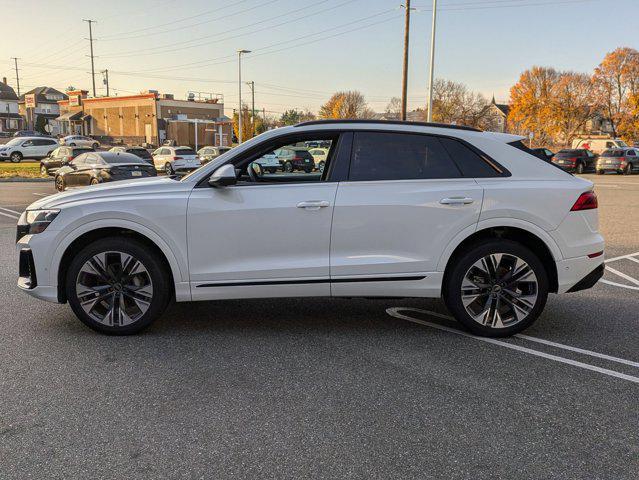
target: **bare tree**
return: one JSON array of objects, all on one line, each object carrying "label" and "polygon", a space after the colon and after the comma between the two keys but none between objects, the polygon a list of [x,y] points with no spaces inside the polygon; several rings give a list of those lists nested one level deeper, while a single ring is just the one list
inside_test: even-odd
[{"label": "bare tree", "polygon": [[385,114],[389,117],[400,118],[401,111],[402,107],[401,99],[398,97],[392,97],[390,101],[387,105],[385,110]]},{"label": "bare tree", "polygon": [[321,118],[332,119],[360,119],[371,118],[375,113],[368,107],[364,95],[357,91],[345,91],[343,92],[337,92],[320,108],[319,115]]},{"label": "bare tree", "polygon": [[488,121],[489,117],[489,103],[481,94],[470,91],[466,85],[449,80],[437,79],[434,84],[433,89],[433,120],[437,122],[456,124],[478,127],[482,127],[484,123]]}]

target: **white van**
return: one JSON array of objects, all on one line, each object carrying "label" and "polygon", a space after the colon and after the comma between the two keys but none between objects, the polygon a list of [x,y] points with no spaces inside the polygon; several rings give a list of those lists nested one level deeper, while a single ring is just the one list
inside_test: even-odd
[{"label": "white van", "polygon": [[600,154],[604,151],[611,148],[625,148],[629,146],[622,140],[617,138],[616,139],[601,137],[586,137],[582,138],[577,138],[573,140],[572,149],[584,149],[589,150],[596,154]]}]

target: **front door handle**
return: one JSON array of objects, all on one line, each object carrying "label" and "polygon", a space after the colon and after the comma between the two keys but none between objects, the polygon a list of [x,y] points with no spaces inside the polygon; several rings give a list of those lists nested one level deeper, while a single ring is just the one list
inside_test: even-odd
[{"label": "front door handle", "polygon": [[463,205],[472,204],[474,200],[472,198],[468,197],[448,197],[450,198],[445,198],[441,199],[439,203],[441,204],[448,205]]},{"label": "front door handle", "polygon": [[309,210],[319,210],[320,208],[324,208],[329,206],[330,205],[328,201],[304,201],[297,204],[297,208],[303,208]]}]

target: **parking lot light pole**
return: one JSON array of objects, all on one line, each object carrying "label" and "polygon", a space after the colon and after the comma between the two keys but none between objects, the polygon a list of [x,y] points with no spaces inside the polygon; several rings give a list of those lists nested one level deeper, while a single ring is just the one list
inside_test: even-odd
[{"label": "parking lot light pole", "polygon": [[238,123],[238,144],[241,144],[243,140],[242,123],[242,90],[241,67],[241,62],[242,54],[246,54],[252,51],[243,49],[238,51],[238,76],[239,98]]},{"label": "parking lot light pole", "polygon": [[427,106],[427,121],[432,122],[433,89],[434,73],[435,40],[436,36],[436,20],[437,0],[433,0],[432,15],[432,26],[431,35],[430,56],[429,79],[428,97]]}]

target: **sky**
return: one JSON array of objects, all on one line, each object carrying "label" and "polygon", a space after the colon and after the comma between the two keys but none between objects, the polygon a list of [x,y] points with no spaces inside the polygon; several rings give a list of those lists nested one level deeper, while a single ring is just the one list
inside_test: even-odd
[{"label": "sky", "polygon": [[[16,88],[13,56],[18,58],[21,92],[42,85],[63,90],[69,86],[91,90],[88,25],[83,19],[93,19],[95,71],[109,69],[111,94],[125,95],[153,89],[184,99],[189,91],[223,94],[227,116],[238,103],[238,49],[252,50],[242,58],[242,81],[254,81],[256,107],[276,116],[288,108],[317,110],[336,90],[361,90],[373,110],[383,112],[391,97],[400,97],[404,30],[404,10],[398,0],[85,0],[0,0],[0,21],[3,30],[0,45],[0,75]],[[591,73],[607,53],[621,46],[639,48],[636,22],[639,17],[639,0],[439,0],[437,12],[435,76],[466,84],[470,90],[507,102],[510,89],[522,71],[534,65]],[[432,13],[432,0],[412,0],[408,89],[409,109],[423,107],[426,101]],[[106,95],[101,73],[96,74],[97,95]],[[243,84],[243,102],[250,100],[250,86]]]}]

